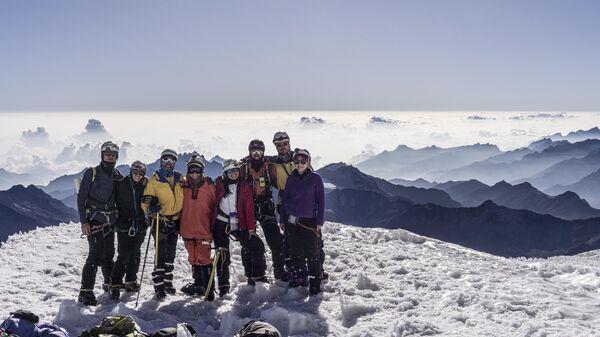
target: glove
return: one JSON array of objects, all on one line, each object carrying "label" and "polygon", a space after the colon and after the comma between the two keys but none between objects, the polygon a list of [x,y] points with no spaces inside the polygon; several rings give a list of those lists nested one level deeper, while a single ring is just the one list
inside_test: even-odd
[{"label": "glove", "polygon": [[148,211],[146,211],[150,214],[156,214],[160,212],[161,211],[161,207],[157,204],[152,204],[148,207]]},{"label": "glove", "polygon": [[143,196],[142,201],[142,203],[149,205],[156,204],[158,204],[158,198],[154,196],[150,195],[145,195],[147,196]]}]

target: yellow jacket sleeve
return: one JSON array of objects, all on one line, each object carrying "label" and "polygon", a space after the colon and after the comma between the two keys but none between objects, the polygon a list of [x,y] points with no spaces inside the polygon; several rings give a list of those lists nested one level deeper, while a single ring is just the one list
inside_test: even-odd
[{"label": "yellow jacket sleeve", "polygon": [[[153,175],[148,181],[144,190],[143,196],[152,196],[156,197],[156,184],[157,182],[155,176]],[[144,212],[147,212],[149,205],[142,202],[141,207]]]}]

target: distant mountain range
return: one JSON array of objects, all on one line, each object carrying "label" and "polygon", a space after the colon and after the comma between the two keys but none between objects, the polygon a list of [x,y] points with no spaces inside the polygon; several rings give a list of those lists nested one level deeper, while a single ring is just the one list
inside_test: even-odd
[{"label": "distant mountain range", "polygon": [[0,242],[5,241],[8,236],[20,231],[27,231],[39,227],[59,224],[60,222],[78,221],[78,216],[76,211],[45,193],[40,189],[32,185],[25,187],[21,185],[16,185],[5,191],[0,191]]},{"label": "distant mountain range", "polygon": [[10,172],[0,167],[0,190],[4,190],[8,189],[14,185],[19,184],[29,185],[30,184],[37,184],[42,181],[35,176],[27,173],[23,174],[16,173]]},{"label": "distant mountain range", "polygon": [[576,193],[587,200],[592,205],[600,208],[600,169],[588,175],[583,178],[577,182],[566,186],[560,185],[556,185],[549,188],[544,191],[551,195],[555,195],[563,193],[567,191],[571,191]]},{"label": "distant mountain range", "polygon": [[460,207],[460,204],[452,199],[447,193],[441,190],[410,187],[395,185],[383,179],[370,176],[363,173],[355,167],[341,163],[336,163],[325,166],[317,171],[325,181],[339,188],[352,189],[375,192],[391,198],[397,197],[401,197],[416,204],[423,204],[430,203],[450,207]]},{"label": "distant mountain range", "polygon": [[385,151],[357,164],[357,168],[369,174],[386,179],[399,178],[410,179],[427,178],[431,176],[430,172],[438,170],[442,167],[447,170],[458,168],[476,161],[483,160],[501,153],[497,146],[490,144],[475,144],[472,145],[448,148],[443,148],[435,146],[431,146],[419,149],[414,149],[404,145],[400,145],[394,151]]},{"label": "distant mountain range", "polygon": [[434,172],[432,179],[436,181],[463,180],[475,179],[488,184],[493,184],[501,180],[512,181],[523,181],[528,179],[558,163],[572,159],[580,159],[585,157],[592,152],[600,150],[600,140],[593,139],[575,143],[562,142],[553,146],[548,147],[540,152],[534,152],[524,155],[521,159],[509,163],[505,162],[500,163],[488,160],[479,161],[462,167],[450,170]]},{"label": "distant mountain range", "polygon": [[538,189],[544,190],[556,185],[571,185],[599,168],[598,159],[600,155],[600,129],[596,127],[588,130],[581,130],[565,135],[555,134],[531,143],[527,146],[509,151],[500,151],[494,144],[478,144],[447,148],[432,146],[416,149],[401,145],[391,151],[385,151],[369,157],[356,165],[361,171],[374,176],[390,180],[397,179],[393,182],[406,186],[429,188],[434,187],[426,182],[463,181],[474,179],[490,185],[503,180],[513,183],[529,182]]},{"label": "distant mountain range", "polygon": [[583,141],[589,139],[600,139],[600,128],[596,127],[587,130],[581,130],[570,132],[566,135],[562,135],[561,133],[557,133],[548,137],[555,141],[565,140],[571,142],[578,142]]},{"label": "distant mountain range", "polygon": [[458,244],[471,248],[501,256],[512,257],[524,256],[531,257],[544,257],[556,255],[570,255],[600,248],[600,218],[570,221],[554,217],[550,215],[542,215],[526,210],[516,210],[494,204],[492,201],[487,201],[477,207],[469,208],[448,208],[436,205],[416,205],[403,212],[399,212],[379,225],[385,228],[401,228],[415,233]]},{"label": "distant mountain range", "polygon": [[489,186],[475,180],[460,182],[449,182],[435,186],[436,189],[441,189],[449,193],[452,198],[466,207],[473,207],[478,206],[488,200],[492,201],[496,204],[514,209],[518,209],[529,210],[541,214],[549,214],[561,218],[569,220],[590,218],[595,217],[600,217],[600,210],[591,207],[586,200],[581,199],[578,195],[572,192],[567,192],[553,197],[545,194],[526,182],[516,185],[512,185],[504,181],[499,182],[492,186]]},{"label": "distant mountain range", "polygon": [[339,163],[326,166],[318,171],[327,183],[336,186],[326,192],[326,218],[331,221],[342,222],[364,227],[402,228],[424,235],[502,256],[546,256],[578,253],[586,250],[600,248],[600,217],[583,220],[567,220],[522,209],[513,209],[498,205],[488,198],[520,208],[527,207],[548,213],[555,213],[567,218],[573,218],[582,214],[586,217],[600,215],[600,211],[594,209],[572,192],[552,199],[529,184],[513,186],[505,182],[489,186],[475,180],[438,184],[435,189],[420,189],[429,192],[443,189],[453,196],[452,205],[458,200],[476,205],[478,207],[450,207],[432,203],[423,203],[422,197],[417,203],[410,193],[389,193],[391,187],[381,188],[377,178],[364,174],[354,167]]},{"label": "distant mountain range", "polygon": [[569,185],[575,183],[590,174],[600,169],[600,150],[595,150],[590,152],[584,158],[573,158],[564,160],[547,168],[540,172],[528,178],[515,181],[515,183],[519,183],[527,181],[542,190],[547,189],[555,185]]}]

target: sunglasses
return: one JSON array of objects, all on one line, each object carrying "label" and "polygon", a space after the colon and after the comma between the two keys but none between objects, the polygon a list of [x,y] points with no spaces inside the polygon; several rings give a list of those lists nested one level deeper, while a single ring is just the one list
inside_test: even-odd
[{"label": "sunglasses", "polygon": [[145,174],[145,172],[136,171],[132,171],[132,175],[144,176]]},{"label": "sunglasses", "polygon": [[103,155],[106,157],[112,157],[116,158],[117,156],[117,154],[113,152],[105,152]]},{"label": "sunglasses", "polygon": [[169,156],[167,157],[162,157],[161,160],[162,163],[169,163],[173,164],[176,163],[177,159]]},{"label": "sunglasses", "polygon": [[239,168],[235,168],[233,169],[228,170],[224,173],[227,175],[231,173],[239,173],[240,171],[240,169]]},{"label": "sunglasses", "polygon": [[197,167],[193,167],[188,170],[189,175],[190,174],[201,174],[203,171],[203,169]]},{"label": "sunglasses", "polygon": [[289,141],[279,141],[274,143],[276,147],[290,146],[289,145]]},{"label": "sunglasses", "polygon": [[295,165],[300,165],[300,164],[304,165],[308,163],[309,162],[305,159],[294,159],[293,162]]},{"label": "sunglasses", "polygon": [[256,154],[261,155],[265,152],[263,150],[253,149],[254,150],[250,150],[250,155],[254,155]]}]

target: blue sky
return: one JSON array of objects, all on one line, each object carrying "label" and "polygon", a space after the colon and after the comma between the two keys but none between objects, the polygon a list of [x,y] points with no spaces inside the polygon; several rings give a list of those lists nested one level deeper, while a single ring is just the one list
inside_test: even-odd
[{"label": "blue sky", "polygon": [[0,110],[68,110],[83,111],[116,110],[555,110],[588,111],[600,108],[600,1],[144,1],[30,1],[4,0],[0,5]]}]

